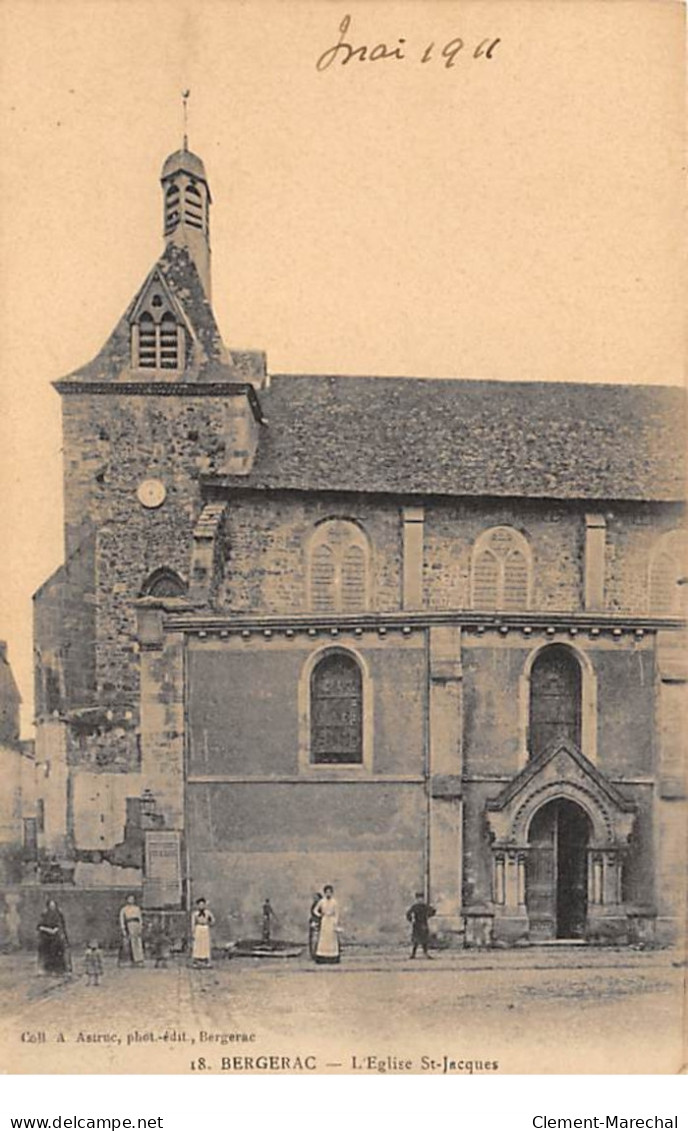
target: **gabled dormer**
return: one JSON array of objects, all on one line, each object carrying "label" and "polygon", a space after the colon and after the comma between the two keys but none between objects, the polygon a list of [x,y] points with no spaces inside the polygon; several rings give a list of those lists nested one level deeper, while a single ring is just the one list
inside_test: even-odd
[{"label": "gabled dormer", "polygon": [[225,346],[210,303],[210,274],[209,210],[211,198],[203,161],[188,150],[185,138],[183,147],[166,158],[162,170],[164,250],[100,351],[92,360],[55,384],[60,391],[75,383],[111,383],[120,385],[172,383],[181,385],[198,383],[251,385],[255,390],[265,385],[266,356],[260,351],[232,351]]},{"label": "gabled dormer", "polygon": [[156,266],[144,285],[129,315],[132,370],[181,372],[185,369],[193,332],[183,309],[169,288],[160,269]]}]

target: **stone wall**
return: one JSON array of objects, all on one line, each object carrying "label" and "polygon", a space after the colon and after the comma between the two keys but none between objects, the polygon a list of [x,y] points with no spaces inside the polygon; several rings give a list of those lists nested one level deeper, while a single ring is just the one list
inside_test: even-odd
[{"label": "stone wall", "polygon": [[73,950],[84,947],[95,936],[104,948],[115,948],[119,946],[119,911],[130,891],[140,899],[142,893],[135,887],[121,891],[116,890],[79,888],[63,885],[0,887],[0,951],[19,948],[35,949],[37,924],[49,898],[55,899],[64,916],[69,940]]},{"label": "stone wall", "polygon": [[401,606],[401,521],[399,504],[393,500],[331,495],[308,496],[298,493],[256,494],[235,494],[230,501],[227,523],[229,550],[222,607],[234,613],[297,614],[310,612],[307,589],[306,558],[308,540],[317,523],[329,518],[352,519],[360,525],[368,538],[371,555],[371,608],[382,612],[398,610]]},{"label": "stone wall", "polygon": [[607,514],[606,560],[605,579],[606,608],[611,612],[625,612],[641,615],[648,614],[648,580],[651,555],[661,535],[682,525],[683,519],[683,509],[680,505],[652,506],[648,505],[636,506],[616,504]]}]

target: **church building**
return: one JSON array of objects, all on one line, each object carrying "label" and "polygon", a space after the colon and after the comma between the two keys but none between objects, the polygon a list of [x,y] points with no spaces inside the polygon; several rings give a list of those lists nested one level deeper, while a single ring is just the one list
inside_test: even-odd
[{"label": "church building", "polygon": [[671,387],[271,374],[264,354],[225,344],[211,303],[210,188],[203,162],[184,145],[161,169],[164,249],[97,357],[54,384],[63,405],[65,562],[35,595],[36,760],[44,793],[36,854],[61,870],[61,903],[77,935],[90,933],[96,919],[117,934],[117,908],[132,891],[150,916],[165,916],[182,933],[195,898],[205,897],[215,913],[217,942],[255,937],[263,901],[270,898],[281,938],[304,940],[313,893],[334,884],[348,941],[391,946],[406,937],[405,910],[422,889],[436,909],[437,938],[450,945],[534,944],[555,941],[670,943],[685,919],[686,835],[683,710],[687,677],[682,614],[687,539],[683,530],[685,396]]}]

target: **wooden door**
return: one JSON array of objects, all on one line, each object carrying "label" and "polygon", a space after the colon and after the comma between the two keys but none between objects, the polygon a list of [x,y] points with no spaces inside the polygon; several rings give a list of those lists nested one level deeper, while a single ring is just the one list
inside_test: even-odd
[{"label": "wooden door", "polygon": [[530,829],[526,876],[526,903],[529,921],[529,934],[532,941],[545,941],[556,937],[557,918],[556,913],[556,809],[557,802],[544,806],[533,818]]},{"label": "wooden door", "polygon": [[584,938],[587,912],[587,849],[589,830],[589,822],[587,816],[579,806],[571,802],[563,801],[558,803],[556,817],[557,904],[557,938]]}]

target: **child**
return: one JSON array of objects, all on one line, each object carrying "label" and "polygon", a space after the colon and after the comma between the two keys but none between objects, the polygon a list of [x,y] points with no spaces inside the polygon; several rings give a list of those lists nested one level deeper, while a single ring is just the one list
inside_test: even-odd
[{"label": "child", "polygon": [[92,939],[89,943],[84,956],[84,968],[86,976],[86,984],[97,986],[103,973],[102,952],[99,947],[98,940]]},{"label": "child", "polygon": [[162,968],[166,970],[171,951],[171,946],[170,941],[165,932],[161,926],[154,937],[153,948],[153,952],[155,957],[154,968]]}]

